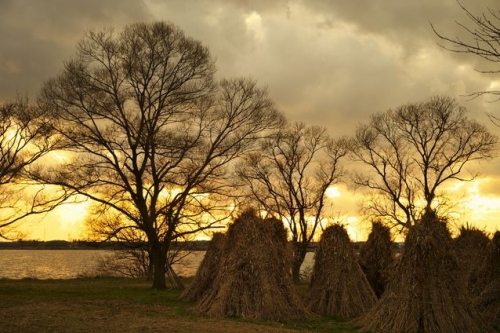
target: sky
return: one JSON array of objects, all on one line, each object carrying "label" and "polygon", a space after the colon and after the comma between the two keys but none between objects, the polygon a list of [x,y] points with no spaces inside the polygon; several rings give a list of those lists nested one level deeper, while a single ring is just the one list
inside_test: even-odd
[{"label": "sky", "polygon": [[[216,59],[219,77],[247,76],[253,78],[268,89],[280,110],[292,121],[302,121],[308,124],[326,126],[331,136],[352,135],[359,123],[366,122],[371,114],[411,102],[423,101],[433,95],[449,95],[469,109],[469,116],[483,123],[495,134],[500,134],[500,130],[488,121],[486,111],[500,115],[500,103],[494,103],[486,96],[471,100],[467,95],[476,92],[500,88],[500,74],[488,75],[476,71],[492,69],[491,65],[473,56],[449,52],[439,45],[440,41],[429,26],[431,22],[439,32],[451,37],[465,35],[456,22],[469,24],[468,19],[455,0],[378,0],[308,0],[252,0],[229,1],[217,0],[71,0],[0,0],[0,100],[10,100],[20,93],[34,99],[44,81],[58,74],[66,60],[75,54],[75,44],[88,30],[112,27],[118,30],[129,23],[162,20],[176,24],[188,35],[207,45]],[[497,230],[496,216],[500,216],[500,158],[480,165],[481,177],[478,181],[456,186],[455,190],[466,194],[468,201],[465,205],[474,210],[462,219],[491,231]],[[38,222],[27,223],[33,238],[43,239],[60,238],[79,238],[82,230],[80,221],[84,218],[85,208],[64,206]],[[341,184],[331,203],[332,216],[356,216],[356,198]],[[495,0],[461,0],[462,4],[473,13],[478,15],[490,8],[499,11],[500,7]],[[352,226],[350,236],[363,238],[360,228]],[[356,223],[354,218],[348,218],[345,223]]]}]

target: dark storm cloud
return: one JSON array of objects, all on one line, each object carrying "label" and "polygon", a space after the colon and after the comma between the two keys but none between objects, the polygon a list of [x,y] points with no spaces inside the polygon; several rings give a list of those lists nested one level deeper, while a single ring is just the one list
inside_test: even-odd
[{"label": "dark storm cloud", "polygon": [[[307,3],[317,11],[325,15],[326,23],[333,24],[337,21],[345,21],[355,25],[360,33],[373,34],[379,34],[403,44],[412,45],[426,44],[429,38],[435,37],[430,27],[430,22],[448,35],[463,35],[464,31],[456,22],[467,23],[468,19],[457,1],[453,0],[436,1],[432,0],[413,1],[409,0],[393,0],[371,1],[362,0],[344,1],[335,0],[331,1],[319,0],[312,0]],[[472,13],[478,15],[487,11],[487,8],[495,8],[499,3],[495,0],[485,0],[481,1],[471,0],[461,0],[460,3]]]},{"label": "dark storm cloud", "polygon": [[[136,21],[163,20],[172,22],[184,30],[186,34],[202,41],[218,60],[219,76],[253,76],[263,85],[267,85],[274,99],[290,119],[329,127],[334,134],[352,134],[358,122],[366,122],[370,114],[407,103],[422,100],[436,94],[450,95],[469,108],[473,115],[485,120],[483,100],[470,101],[462,96],[478,91],[487,90],[494,79],[474,71],[478,61],[475,57],[454,54],[438,47],[439,40],[430,27],[432,21],[441,31],[454,35],[460,33],[460,28],[454,21],[467,21],[466,16],[455,1],[422,0],[417,3],[408,0],[358,1],[285,0],[275,1],[170,0],[58,1],[17,0],[0,2],[0,99],[11,98],[17,92],[35,94],[43,81],[57,74],[63,64],[75,51],[74,45],[88,29],[112,26],[120,29],[123,25]],[[478,4],[472,0],[462,0],[473,13],[481,13],[493,1]]]},{"label": "dark storm cloud", "polygon": [[[164,0],[128,1],[55,1],[12,0],[0,2],[0,40],[2,47],[0,53],[0,98],[10,96],[16,91],[30,91],[46,78],[55,74],[62,62],[74,53],[74,45],[87,29],[105,26],[120,27],[129,22],[156,19],[171,21],[185,30],[187,34],[203,41],[217,58],[221,76],[250,75],[269,85],[277,100],[293,114],[324,122],[323,116],[337,121],[345,115],[351,116],[370,111],[352,111],[364,109],[363,100],[372,107],[385,108],[446,90],[450,87],[435,88],[447,82],[457,92],[484,88],[487,80],[474,75],[467,80],[461,80],[459,71],[432,65],[429,52],[430,47],[436,52],[438,40],[429,27],[430,20],[441,30],[453,35],[461,30],[454,22],[467,19],[455,0],[441,1],[425,0],[417,2],[406,0],[358,1],[243,1],[202,0],[198,1]],[[481,13],[489,5],[493,8],[493,0],[478,2],[470,0],[462,1],[473,13]],[[253,12],[258,16],[264,37],[260,41],[247,23]],[[472,57],[461,57],[457,63],[473,66]],[[439,50],[443,59],[459,56]],[[427,70],[431,76],[425,77]]]},{"label": "dark storm cloud", "polygon": [[[430,27],[431,21],[439,28],[453,35],[460,30],[454,21],[467,18],[455,1],[437,1],[425,0],[420,2],[389,0],[373,2],[367,1],[243,1],[171,1],[149,0],[148,4],[152,7],[157,19],[166,19],[179,25],[190,35],[204,42],[218,59],[220,76],[246,75],[255,77],[263,84],[268,85],[272,95],[290,119],[329,126],[334,133],[345,134],[352,133],[357,123],[367,120],[370,114],[409,102],[415,102],[437,94],[449,94],[468,106],[474,114],[484,118],[484,112],[479,111],[480,102],[470,102],[460,96],[487,89],[491,81],[473,70],[477,63],[477,58],[453,54],[437,46],[439,40]],[[473,4],[472,11],[485,9],[468,0]]]},{"label": "dark storm cloud", "polygon": [[[128,23],[139,21],[164,20],[178,25],[186,34],[203,42],[217,59],[218,77],[250,76],[269,89],[271,96],[289,119],[327,127],[333,135],[353,134],[358,123],[367,122],[371,114],[411,102],[418,102],[437,94],[449,95],[470,110],[469,116],[485,124],[495,133],[500,131],[487,120],[486,111],[500,115],[500,103],[488,103],[488,97],[473,99],[464,96],[496,87],[500,91],[500,76],[481,74],[474,70],[492,66],[471,55],[453,53],[439,47],[440,40],[431,29],[430,22],[444,35],[465,37],[464,31],[455,21],[470,25],[470,21],[455,0],[275,0],[110,0],[0,0],[0,100],[13,98],[17,92],[34,97],[41,84],[58,73],[63,63],[75,53],[75,45],[87,30],[111,26],[119,30]],[[491,181],[481,184],[481,191],[497,198],[500,178],[499,160],[483,162],[479,168]],[[460,0],[474,14],[479,15],[489,8],[499,10],[498,0]],[[355,194],[338,199],[355,201]],[[355,205],[347,202],[343,207]]]},{"label": "dark storm cloud", "polygon": [[24,94],[28,93],[33,97],[43,81],[56,74],[62,66],[63,61],[68,59],[74,52],[74,46],[87,30],[107,26],[120,26],[128,22],[148,20],[149,16],[147,8],[142,1],[130,0],[125,1],[121,0],[106,1],[94,0],[87,1],[83,0],[74,1],[54,0],[37,1],[31,0],[18,0],[14,1],[0,1],[0,99],[10,99],[17,93]]},{"label": "dark storm cloud", "polygon": [[[268,86],[272,95],[289,118],[328,126],[337,134],[350,134],[358,122],[366,121],[371,113],[424,99],[435,94],[448,94],[465,104],[474,115],[485,118],[481,101],[469,101],[461,96],[489,88],[492,79],[473,71],[477,64],[477,58],[453,54],[437,46],[439,40],[432,31],[429,22],[433,22],[438,29],[452,36],[462,32],[455,21],[467,21],[466,16],[454,0],[441,1],[425,0],[417,2],[406,0],[360,1],[321,0],[239,1],[207,0],[193,1],[178,0],[110,1],[40,1],[20,0],[1,2],[0,21],[0,98],[10,97],[17,91],[23,93],[28,91],[33,95],[40,83],[57,73],[62,63],[74,53],[74,45],[87,29],[107,26],[119,28],[133,21],[163,20],[170,21],[179,26],[189,35],[207,44],[217,59],[220,76],[252,76],[262,84]],[[479,4],[472,0],[463,0],[463,4],[474,13],[482,13],[488,5],[493,8],[493,0]]]},{"label": "dark storm cloud", "polygon": [[[314,0],[307,2],[309,9],[317,14],[317,28],[334,34],[343,25],[348,26],[357,37],[358,43],[345,43],[332,52],[331,61],[337,61],[337,65],[345,70],[346,75],[336,72],[324,70],[332,75],[330,92],[336,99],[322,100],[322,109],[318,108],[309,116],[318,121],[334,117],[341,122],[366,120],[368,114],[410,102],[415,102],[436,94],[449,94],[468,106],[474,113],[479,103],[472,103],[460,96],[488,89],[489,78],[474,72],[473,68],[489,66],[476,57],[451,53],[439,47],[440,40],[431,29],[430,22],[446,36],[464,36],[465,30],[455,23],[471,24],[456,0],[436,1],[432,0],[414,1],[387,0],[381,1],[328,1]],[[495,6],[494,1],[481,1],[463,0],[462,3],[473,13],[479,14]],[[300,10],[291,13],[292,17],[301,15]],[[485,119],[484,115],[478,112],[478,116]]]}]

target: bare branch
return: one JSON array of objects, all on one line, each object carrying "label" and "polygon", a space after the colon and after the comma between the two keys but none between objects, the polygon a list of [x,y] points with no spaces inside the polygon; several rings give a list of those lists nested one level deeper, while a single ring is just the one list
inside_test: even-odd
[{"label": "bare branch", "polygon": [[497,142],[497,137],[492,134],[482,125],[466,117],[466,109],[457,105],[453,99],[442,96],[435,96],[423,102],[404,105],[395,109],[373,115],[368,124],[358,126],[355,139],[357,146],[351,154],[352,158],[369,167],[370,172],[354,174],[353,180],[355,184],[373,191],[375,200],[365,202],[364,212],[390,218],[390,222],[398,224],[403,227],[408,227],[416,222],[425,209],[434,209],[438,204],[438,192],[449,180],[472,180],[475,176],[464,168],[474,161],[492,158]]},{"label": "bare branch", "polygon": [[120,223],[102,225],[105,237],[125,237],[130,230],[140,231],[148,244],[151,258],[154,268],[154,288],[165,288],[164,263],[173,241],[188,235],[218,227],[231,213],[227,206],[230,186],[226,180],[233,162],[245,153],[256,149],[256,141],[283,123],[283,117],[276,109],[267,92],[250,79],[214,80],[215,65],[208,49],[196,40],[186,37],[180,29],[171,24],[158,22],[128,25],[120,34],[110,30],[91,32],[78,44],[76,57],[67,63],[62,74],[46,83],[40,96],[40,104],[57,118],[55,129],[67,141],[67,149],[75,155],[65,166],[38,172],[39,179],[68,188],[112,210]]},{"label": "bare branch", "polygon": [[[446,50],[457,53],[466,53],[475,55],[483,59],[496,65],[500,62],[500,12],[488,8],[483,14],[476,15],[471,12],[457,0],[458,4],[467,17],[469,24],[454,22],[465,32],[466,38],[454,37],[449,37],[437,30],[435,26],[431,23],[431,27],[434,32],[445,44],[441,45]],[[490,90],[492,91],[485,91],[475,92],[469,95],[474,98],[484,95],[489,95],[494,96],[494,101],[500,101],[500,91]],[[477,70],[482,73],[493,74],[500,73],[500,68],[491,70]],[[492,118],[493,124],[494,123],[496,118]]]},{"label": "bare branch", "polygon": [[345,173],[339,163],[349,150],[349,140],[342,138],[336,140],[330,139],[326,133],[326,129],[318,127],[308,127],[301,123],[295,123],[281,129],[265,141],[260,152],[250,154],[237,166],[236,171],[238,177],[246,186],[248,199],[269,214],[277,217],[287,222],[294,246],[294,264],[293,268],[294,278],[298,279],[299,269],[304,259],[306,250],[323,218],[322,214],[325,203],[326,192],[329,187],[339,182]]},{"label": "bare branch", "polygon": [[[30,180],[30,170],[34,169],[44,157],[52,151],[61,148],[61,143],[54,131],[51,122],[51,116],[35,105],[31,105],[27,98],[19,98],[13,102],[5,103],[0,105],[0,185],[2,189],[0,199],[0,237],[9,238],[9,233],[15,230],[15,225],[29,216],[46,213],[54,208],[68,197],[70,193],[53,188],[49,189],[37,183]],[[8,228],[10,232],[6,232]]]}]

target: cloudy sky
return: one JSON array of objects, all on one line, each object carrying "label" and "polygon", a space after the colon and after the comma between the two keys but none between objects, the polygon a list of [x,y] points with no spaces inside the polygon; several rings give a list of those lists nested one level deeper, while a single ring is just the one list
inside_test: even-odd
[{"label": "cloudy sky", "polygon": [[[463,35],[463,31],[455,22],[470,23],[455,0],[379,0],[308,0],[252,0],[229,1],[217,0],[108,0],[0,0],[0,100],[9,100],[19,93],[34,98],[41,84],[61,70],[63,63],[75,53],[74,45],[87,30],[114,27],[118,29],[131,22],[160,20],[171,21],[191,36],[205,43],[216,58],[220,77],[250,76],[269,88],[270,94],[289,119],[327,127],[332,135],[352,134],[358,123],[367,121],[370,114],[406,103],[420,101],[437,94],[451,95],[470,110],[470,116],[484,123],[498,135],[500,130],[489,123],[484,113],[489,112],[500,114],[500,103],[489,103],[488,96],[471,100],[464,95],[500,87],[500,75],[479,74],[475,69],[488,69],[492,66],[472,56],[448,52],[438,45],[439,41],[430,27],[430,21],[442,33],[451,37]],[[483,179],[468,188],[482,215],[469,217],[492,230],[497,227],[491,218],[500,214],[500,164],[498,160],[482,165]],[[478,15],[490,8],[499,11],[499,2],[492,0],[461,0],[462,4]],[[75,233],[68,222],[60,222],[61,235]],[[57,227],[45,222],[44,229]]]}]

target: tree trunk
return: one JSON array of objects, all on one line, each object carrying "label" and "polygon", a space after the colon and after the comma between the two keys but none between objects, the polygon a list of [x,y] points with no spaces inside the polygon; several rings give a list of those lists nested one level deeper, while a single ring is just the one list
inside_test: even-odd
[{"label": "tree trunk", "polygon": [[296,243],[293,245],[294,249],[292,267],[292,278],[294,283],[299,283],[300,281],[300,270],[303,262],[304,262],[307,251],[307,245],[305,245],[300,243]]},{"label": "tree trunk", "polygon": [[151,258],[150,258],[153,269],[153,282],[152,289],[159,290],[163,290],[167,288],[166,283],[165,273],[166,273],[165,269],[166,257],[163,253],[161,246],[159,244],[151,246],[151,253],[150,251]]}]

